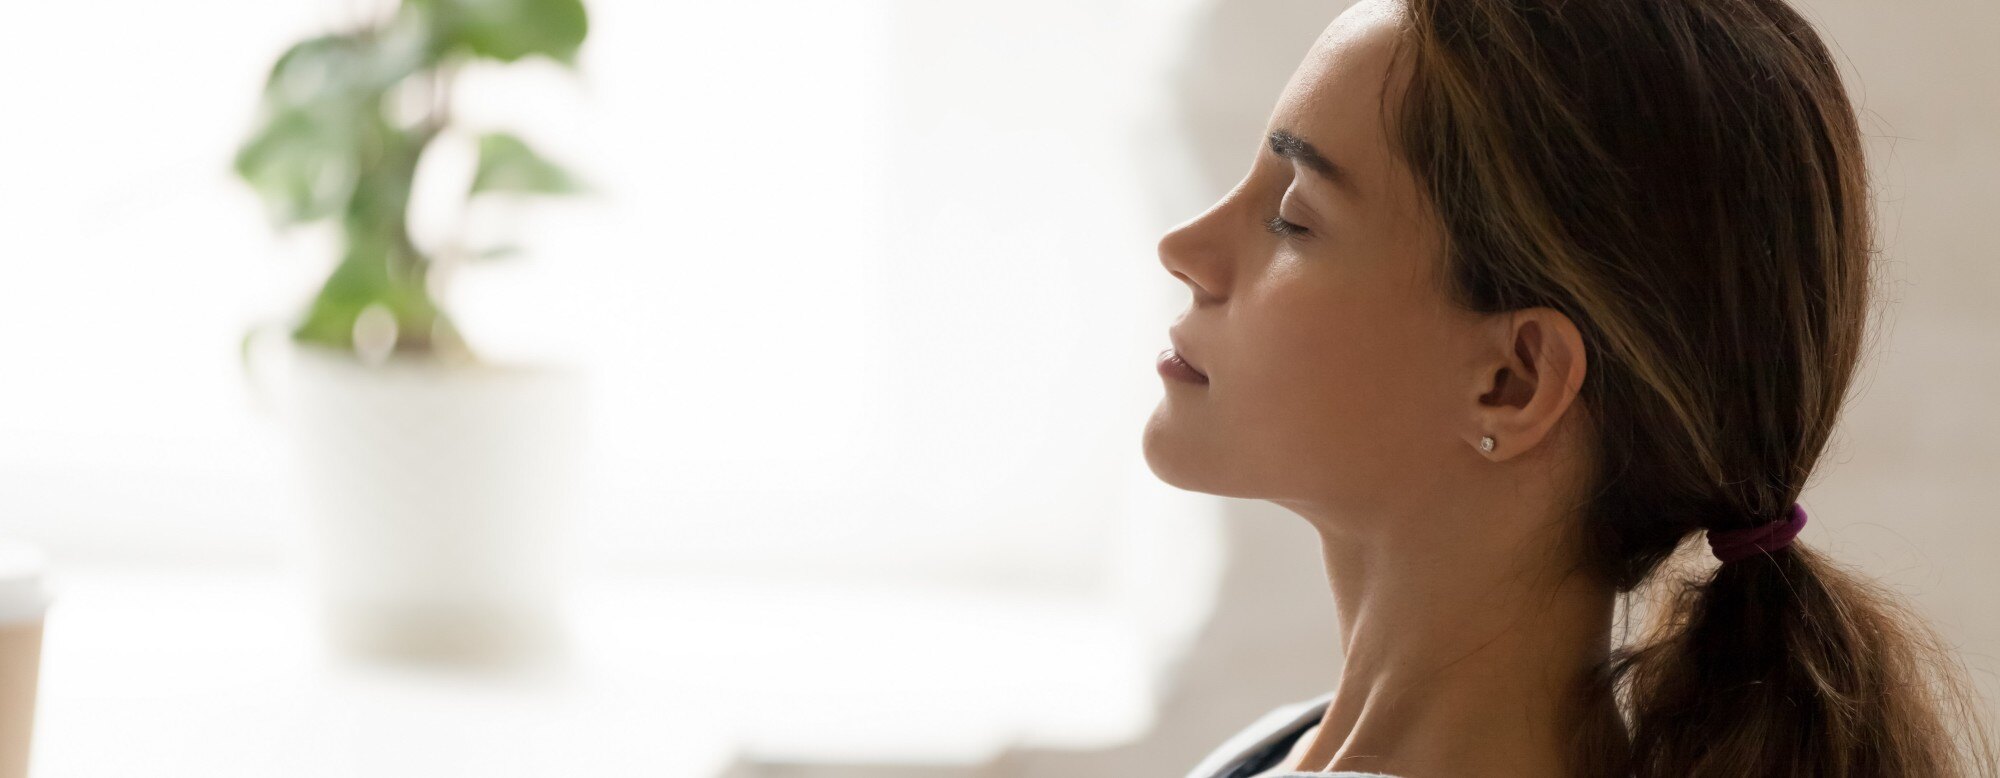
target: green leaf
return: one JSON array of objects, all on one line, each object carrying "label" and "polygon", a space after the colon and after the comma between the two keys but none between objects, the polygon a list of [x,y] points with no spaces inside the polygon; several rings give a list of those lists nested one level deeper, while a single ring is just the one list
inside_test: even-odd
[{"label": "green leaf", "polygon": [[533,150],[521,138],[505,133],[488,133],[479,138],[479,159],[470,194],[499,191],[548,194],[575,193],[582,188],[571,175]]},{"label": "green leaf", "polygon": [[371,306],[381,305],[393,315],[398,326],[398,344],[422,345],[428,342],[435,322],[442,314],[437,302],[430,297],[420,277],[401,278],[387,270],[396,262],[385,261],[385,253],[398,250],[384,242],[371,240],[363,236],[350,236],[351,244],[345,256],[323,283],[302,320],[297,323],[291,333],[294,339],[342,349],[352,349],[355,321]]},{"label": "green leaf", "polygon": [[282,104],[304,104],[318,96],[333,78],[335,73],[347,69],[343,66],[359,39],[349,35],[326,35],[299,42],[283,53],[273,65],[265,83],[265,99]]},{"label": "green leaf", "polygon": [[257,190],[280,225],[311,221],[338,213],[351,196],[362,168],[371,162],[366,156],[379,139],[384,96],[426,62],[422,19],[407,14],[381,30],[320,36],[301,42],[284,53],[273,66],[266,81],[260,123],[233,159],[236,173]]},{"label": "green leaf", "polygon": [[423,20],[418,15],[404,14],[384,28],[356,33],[333,34],[312,38],[294,45],[275,62],[265,83],[265,100],[275,108],[336,102],[353,109],[376,100],[399,82],[431,63]]},{"label": "green leaf", "polygon": [[239,151],[234,160],[234,170],[257,191],[268,206],[274,219],[281,224],[308,222],[338,213],[351,195],[357,175],[356,152],[350,130],[333,117],[307,109],[283,109],[269,119]]},{"label": "green leaf", "polygon": [[447,48],[462,47],[474,55],[510,62],[532,55],[542,55],[565,65],[574,66],[576,53],[588,32],[587,14],[581,0],[426,0],[426,6],[432,11]]}]

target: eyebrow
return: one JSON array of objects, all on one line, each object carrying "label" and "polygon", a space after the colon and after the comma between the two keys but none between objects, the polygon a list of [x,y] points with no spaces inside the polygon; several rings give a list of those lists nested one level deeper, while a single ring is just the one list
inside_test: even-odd
[{"label": "eyebrow", "polygon": [[1303,163],[1310,169],[1331,181],[1342,186],[1351,186],[1351,178],[1347,170],[1329,160],[1307,141],[1284,129],[1271,132],[1267,139],[1271,151],[1280,158],[1292,159]]}]

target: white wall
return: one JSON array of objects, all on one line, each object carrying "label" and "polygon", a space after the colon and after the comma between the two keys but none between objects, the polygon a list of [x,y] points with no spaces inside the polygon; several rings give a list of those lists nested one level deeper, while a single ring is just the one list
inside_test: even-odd
[{"label": "white wall", "polygon": [[[1108,0],[997,6],[877,0],[743,4],[597,0],[579,75],[537,63],[466,71],[455,111],[472,129],[513,128],[578,170],[597,190],[588,198],[473,213],[473,224],[525,243],[523,260],[462,271],[450,297],[476,346],[498,359],[567,361],[590,373],[592,440],[582,519],[590,559],[600,568],[727,571],[748,569],[1079,589],[1102,583],[1129,511],[1159,486],[1139,478],[1139,432],[1159,389],[1151,365],[1181,293],[1152,253],[1167,216],[1147,209],[1145,165],[1126,137],[1174,18],[1154,6]],[[0,352],[9,356],[0,423],[0,531],[44,541],[64,560],[159,564],[279,564],[300,527],[285,438],[256,408],[235,361],[242,327],[295,312],[331,259],[324,230],[274,236],[228,166],[268,64],[292,40],[363,12],[356,4],[216,2],[195,7],[123,2],[40,4],[13,11],[16,29],[37,29],[0,51],[0,104],[23,107],[0,132],[6,283],[0,285]],[[421,192],[463,170],[463,150],[447,146],[426,167]],[[418,202],[419,239],[458,218],[453,208]]]},{"label": "white wall", "polygon": [[2000,407],[1990,401],[2000,370],[2000,243],[1990,216],[2000,205],[2000,101],[2000,4],[1977,0],[1891,5],[1854,0],[1814,0],[1799,4],[1844,62],[1849,91],[1860,111],[1869,147],[1882,254],[1873,347],[1833,445],[1801,500],[1814,517],[1801,536],[1904,593],[1960,648],[1985,698],[1990,723],[2000,727],[2000,612],[1991,599],[2000,579],[1991,557],[2000,549],[2000,481]]}]

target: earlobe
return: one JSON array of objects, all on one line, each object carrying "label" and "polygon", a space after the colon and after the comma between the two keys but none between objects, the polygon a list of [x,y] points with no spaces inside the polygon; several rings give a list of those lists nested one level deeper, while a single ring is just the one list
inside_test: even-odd
[{"label": "earlobe", "polygon": [[[1486,455],[1497,458],[1512,457],[1536,446],[1552,430],[1579,394],[1586,362],[1579,332],[1566,315],[1552,308],[1538,307],[1501,313],[1503,325],[1496,361],[1487,368],[1491,381],[1478,398],[1479,449]],[[1505,457],[1495,455],[1502,437],[1510,441]]]}]

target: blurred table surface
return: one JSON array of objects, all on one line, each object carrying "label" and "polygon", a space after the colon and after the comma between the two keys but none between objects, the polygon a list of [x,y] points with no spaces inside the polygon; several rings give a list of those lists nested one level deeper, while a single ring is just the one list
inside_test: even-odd
[{"label": "blurred table surface", "polygon": [[1150,723],[1149,654],[1121,615],[1089,601],[947,590],[654,578],[592,578],[578,583],[569,602],[568,649],[552,672],[510,675],[352,661],[327,648],[309,583],[279,570],[68,568],[57,572],[46,631],[31,775],[41,778],[88,776],[299,777],[714,776],[740,752],[795,761],[962,764],[984,762],[1015,741],[1061,747],[1107,746],[1139,736]]}]

